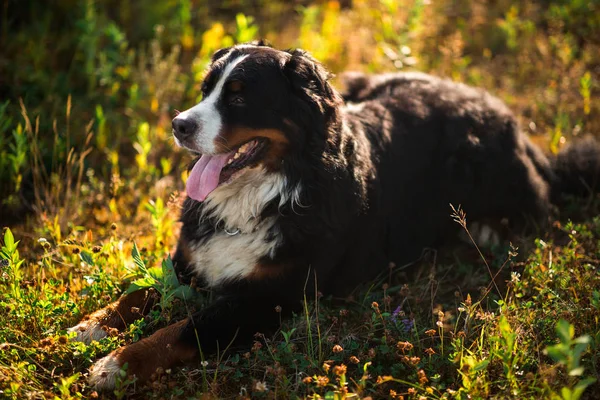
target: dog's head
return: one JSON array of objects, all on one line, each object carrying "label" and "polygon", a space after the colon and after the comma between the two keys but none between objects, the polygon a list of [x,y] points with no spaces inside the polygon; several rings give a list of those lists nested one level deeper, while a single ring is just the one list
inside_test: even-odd
[{"label": "dog's head", "polygon": [[301,50],[279,51],[259,42],[222,49],[214,54],[202,87],[202,102],[176,116],[172,123],[176,144],[202,155],[191,171],[187,186],[189,197],[203,202],[209,194],[220,187],[230,185],[235,182],[250,182],[256,177],[283,172],[286,160],[293,164],[295,160],[321,154],[325,147],[330,130],[339,122],[338,109],[341,99],[328,83],[329,73],[307,53]]}]

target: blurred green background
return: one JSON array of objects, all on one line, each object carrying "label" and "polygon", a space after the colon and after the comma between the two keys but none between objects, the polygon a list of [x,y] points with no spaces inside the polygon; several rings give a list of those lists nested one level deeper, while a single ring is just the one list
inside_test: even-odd
[{"label": "blurred green background", "polygon": [[121,197],[131,196],[132,201],[156,192],[156,184],[169,176],[173,187],[182,188],[181,172],[186,158],[176,150],[170,137],[170,121],[176,109],[185,110],[199,100],[200,84],[211,53],[222,47],[263,37],[279,48],[301,47],[309,51],[335,73],[350,69],[374,72],[420,70],[485,88],[505,100],[517,114],[524,128],[545,150],[555,151],[574,135],[600,132],[598,81],[600,74],[600,0],[550,0],[521,2],[504,0],[353,0],[335,1],[200,0],[128,1],[104,0],[1,0],[0,37],[0,211],[3,221],[21,221],[24,215],[67,215],[61,219],[89,218],[88,210],[108,205],[115,214]]}]

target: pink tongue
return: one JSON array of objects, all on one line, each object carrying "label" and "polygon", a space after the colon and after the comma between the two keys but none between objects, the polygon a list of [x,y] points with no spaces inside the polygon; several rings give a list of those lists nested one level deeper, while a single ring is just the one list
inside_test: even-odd
[{"label": "pink tongue", "polygon": [[194,166],[188,178],[186,186],[188,196],[195,200],[202,202],[210,193],[218,187],[219,183],[219,179],[221,171],[230,157],[231,153],[210,156],[212,155],[202,155],[200,159]]}]

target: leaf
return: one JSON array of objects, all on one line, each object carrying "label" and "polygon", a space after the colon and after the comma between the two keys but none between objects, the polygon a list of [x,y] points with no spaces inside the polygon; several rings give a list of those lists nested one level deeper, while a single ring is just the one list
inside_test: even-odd
[{"label": "leaf", "polygon": [[162,281],[164,277],[162,268],[157,267],[152,267],[147,270],[147,274],[151,277],[155,279],[157,281]]},{"label": "leaf", "polygon": [[166,284],[172,288],[177,288],[180,284],[177,277],[176,273],[174,269],[173,263],[170,255],[165,259],[163,260],[162,265],[162,270],[164,279],[166,282]]},{"label": "leaf", "polygon": [[482,370],[486,368],[490,362],[489,360],[485,359],[476,364],[473,368],[474,371],[478,371]]},{"label": "leaf", "polygon": [[141,257],[141,255],[135,242],[134,242],[132,250],[132,257],[135,264],[139,270],[145,273],[147,270],[143,261]]},{"label": "leaf", "polygon": [[8,228],[7,228],[4,235],[4,244],[10,253],[12,253],[12,249],[15,244],[14,241],[14,237],[10,229]]},{"label": "leaf", "polygon": [[555,362],[560,362],[565,363],[567,359],[567,358],[564,353],[562,344],[557,344],[559,345],[549,346],[545,349],[546,354],[552,358]]},{"label": "leaf", "polygon": [[590,377],[580,380],[577,385],[573,388],[572,393],[572,399],[577,400],[581,397],[587,387],[592,384],[597,380],[595,379]]},{"label": "leaf", "polygon": [[95,263],[92,256],[89,252],[83,251],[81,251],[79,255],[80,255],[80,259],[87,264],[91,266],[95,266]]},{"label": "leaf", "polygon": [[153,287],[155,286],[156,282],[152,277],[146,277],[137,280],[131,283],[129,287],[125,292],[125,294],[129,294],[139,290],[148,288]]},{"label": "leaf", "polygon": [[188,300],[192,298],[195,294],[195,291],[189,286],[185,285],[181,285],[178,287],[172,292],[173,296],[182,300]]},{"label": "leaf", "polygon": [[556,328],[556,332],[559,337],[560,341],[563,343],[569,343],[574,334],[574,326],[570,325],[568,321],[561,319],[557,324]]},{"label": "leaf", "polygon": [[583,374],[584,370],[584,368],[582,367],[576,367],[578,368],[574,368],[569,371],[569,376],[580,376]]}]

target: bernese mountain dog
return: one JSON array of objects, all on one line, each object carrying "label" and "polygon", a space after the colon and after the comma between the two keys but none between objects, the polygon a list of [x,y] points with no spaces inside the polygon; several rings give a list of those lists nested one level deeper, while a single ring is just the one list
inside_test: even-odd
[{"label": "bernese mountain dog", "polygon": [[[508,233],[545,226],[564,192],[584,194],[591,190],[600,169],[600,148],[594,140],[579,140],[555,157],[546,157],[520,130],[513,114],[502,101],[482,90],[421,73],[397,73],[373,76],[356,73],[345,75],[345,91],[342,95],[329,84],[330,73],[303,50],[280,51],[258,42],[222,49],[215,53],[202,86],[202,102],[176,116],[172,124],[176,144],[197,156],[187,180],[187,198],[183,204],[181,236],[173,259],[181,280],[193,279],[213,293],[213,301],[202,310],[139,341],[116,350],[93,364],[88,380],[98,389],[112,389],[122,367],[127,364],[126,372],[144,382],[159,368],[167,369],[226,348],[230,344],[243,345],[251,342],[255,333],[276,330],[282,313],[288,315],[301,309],[303,298],[314,298],[316,289],[324,294],[343,295],[387,269],[391,261],[401,266],[419,258],[424,248],[433,248],[458,235],[459,226],[451,220],[449,204],[460,205],[480,228],[476,238],[492,244]],[[149,291],[136,291],[74,326],[78,340],[89,341],[105,336],[107,327],[119,329],[151,308],[156,301]]]}]

